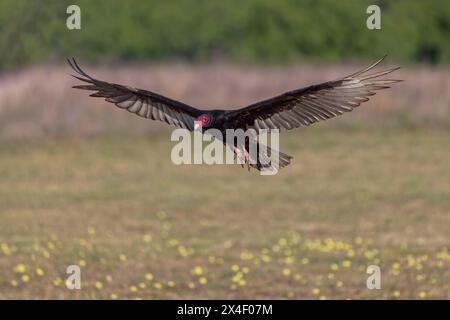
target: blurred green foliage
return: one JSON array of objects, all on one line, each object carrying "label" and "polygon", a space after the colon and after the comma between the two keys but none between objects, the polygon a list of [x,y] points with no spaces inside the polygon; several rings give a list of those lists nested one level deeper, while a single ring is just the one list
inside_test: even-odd
[{"label": "blurred green foliage", "polygon": [[[450,8],[448,0],[399,0],[395,1],[357,0],[336,1],[328,0],[241,0],[216,1],[212,0],[179,0],[175,1],[137,0],[122,1],[58,0],[35,1],[27,0],[0,0],[0,68],[5,69],[39,62],[56,61],[69,56],[81,56],[92,61],[109,60],[178,60],[201,61],[218,58],[233,60],[266,63],[288,63],[302,58],[331,60],[357,58],[374,58],[387,53],[394,59],[411,62],[450,63]],[[69,4],[80,5],[82,13],[82,29],[69,31],[66,27],[66,9]],[[381,7],[382,30],[370,30],[366,28],[367,6],[374,3]]]}]

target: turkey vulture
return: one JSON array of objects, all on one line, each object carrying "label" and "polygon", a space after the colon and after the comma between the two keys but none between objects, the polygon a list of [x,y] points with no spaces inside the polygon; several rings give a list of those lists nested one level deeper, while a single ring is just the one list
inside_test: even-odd
[{"label": "turkey vulture", "polygon": [[[400,68],[391,68],[380,72],[368,73],[383,60],[385,56],[372,64],[357,72],[339,79],[318,84],[295,90],[255,103],[243,108],[232,110],[201,110],[150,91],[98,80],[90,76],[81,69],[73,57],[68,63],[77,74],[72,76],[88,84],[74,86],[73,88],[95,91],[90,97],[101,97],[121,108],[145,118],[162,121],[177,127],[194,130],[196,124],[200,124],[203,131],[214,127],[224,134],[226,129],[254,129],[258,131],[262,129],[292,129],[303,126],[308,126],[316,122],[338,116],[351,111],[362,103],[368,101],[370,96],[374,95],[376,90],[388,88],[391,84],[402,80],[381,79],[379,78]],[[260,159],[270,157],[271,151],[267,146],[264,152],[258,151],[258,160],[250,162],[248,156],[248,141],[242,150],[234,145],[230,146],[237,155],[243,155],[247,165],[260,170],[266,167]],[[290,164],[292,157],[286,154],[279,152],[278,163],[271,164],[281,168]]]}]

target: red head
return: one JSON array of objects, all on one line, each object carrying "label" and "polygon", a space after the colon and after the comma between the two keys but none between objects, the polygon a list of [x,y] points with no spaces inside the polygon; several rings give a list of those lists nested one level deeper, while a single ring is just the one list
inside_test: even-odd
[{"label": "red head", "polygon": [[196,118],[194,128],[195,130],[199,128],[200,127],[208,127],[211,123],[211,116],[206,114],[203,114]]}]

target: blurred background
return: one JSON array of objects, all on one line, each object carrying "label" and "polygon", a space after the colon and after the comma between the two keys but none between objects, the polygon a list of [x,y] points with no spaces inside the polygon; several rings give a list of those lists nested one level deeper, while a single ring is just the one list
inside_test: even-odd
[{"label": "blurred background", "polygon": [[[398,299],[450,298],[450,41],[450,7],[446,1],[290,1],[191,1],[24,1],[0,0],[0,298],[58,298],[146,299],[163,298]],[[389,54],[380,68],[402,66],[391,78],[406,80],[380,93],[349,115],[281,135],[281,150],[294,156],[292,164],[273,177],[264,177],[236,166],[174,166],[171,161],[170,127],[129,114],[103,101],[71,88],[77,83],[64,59],[74,56],[84,69],[97,78],[147,89],[201,108],[236,108],[300,87],[345,76],[385,55]],[[68,290],[65,285],[67,266],[75,264],[82,268],[82,290]],[[382,290],[368,290],[366,269],[371,263],[382,267]],[[367,6],[374,4],[381,8],[381,31],[366,28]],[[81,8],[81,30],[68,30],[66,9],[73,3]]]}]

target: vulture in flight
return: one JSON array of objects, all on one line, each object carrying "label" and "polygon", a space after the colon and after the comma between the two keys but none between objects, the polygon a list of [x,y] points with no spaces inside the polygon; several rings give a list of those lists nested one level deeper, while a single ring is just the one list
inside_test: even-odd
[{"label": "vulture in flight", "polygon": [[[74,86],[73,88],[95,91],[89,96],[96,97],[101,97],[119,107],[144,118],[162,121],[174,126],[194,131],[200,125],[201,130],[218,129],[224,137],[226,129],[253,129],[257,132],[262,129],[285,129],[289,130],[338,116],[351,111],[362,103],[368,101],[370,96],[374,95],[376,90],[384,89],[401,80],[386,79],[382,77],[400,68],[398,67],[376,72],[370,72],[387,57],[385,56],[365,68],[352,74],[339,79],[309,86],[284,93],[266,100],[260,101],[239,109],[229,110],[201,110],[153,92],[128,86],[95,79],[83,71],[74,59],[68,59],[68,63],[77,74],[72,76],[88,84]],[[260,160],[270,158],[271,151],[269,147],[262,148],[258,146],[257,159],[250,159],[248,152],[248,140],[244,146],[228,145],[233,149],[234,153],[242,158],[249,168],[253,167],[259,170],[275,167],[277,169],[289,165],[292,157],[279,151],[277,160],[267,165],[267,161]]]}]

